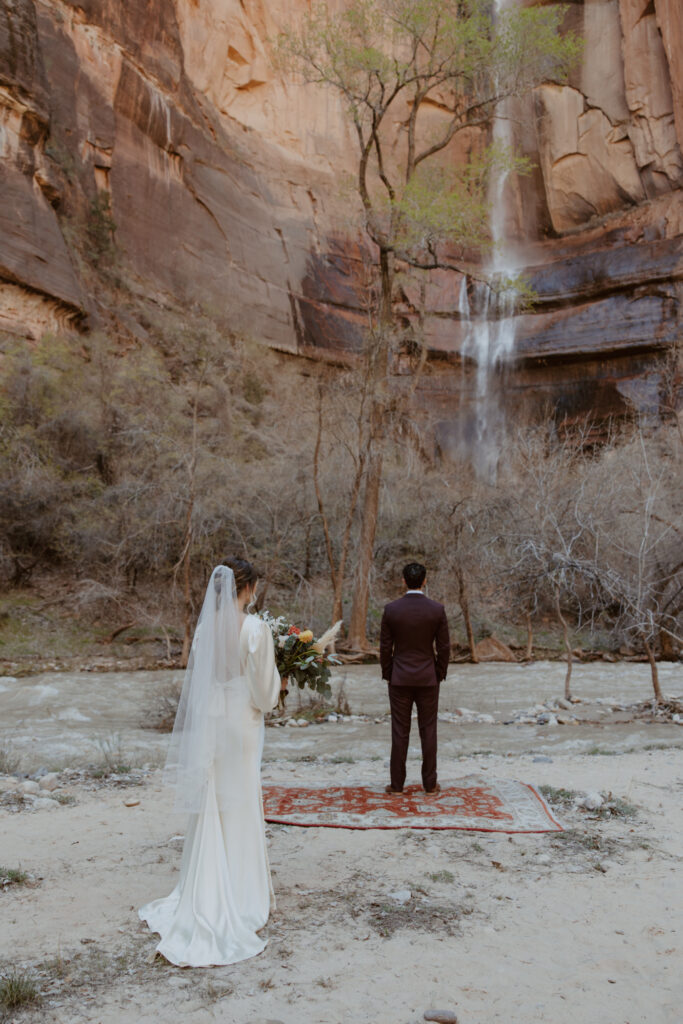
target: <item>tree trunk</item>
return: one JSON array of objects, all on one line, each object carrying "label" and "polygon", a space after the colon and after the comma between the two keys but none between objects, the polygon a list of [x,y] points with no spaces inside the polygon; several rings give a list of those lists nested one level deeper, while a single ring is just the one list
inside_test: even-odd
[{"label": "tree trunk", "polygon": [[644,636],[643,640],[644,646],[650,666],[652,682],[655,700],[658,705],[663,703],[663,698],[659,682],[658,669],[653,648],[650,642]]},{"label": "tree trunk", "polygon": [[370,575],[372,568],[382,474],[383,457],[380,451],[373,453],[369,459],[365,487],[359,542],[359,552],[356,582],[349,629],[349,643],[352,648],[361,650],[367,647],[367,614],[369,601]]},{"label": "tree trunk", "polygon": [[188,499],[183,550],[181,557],[175,568],[175,573],[182,565],[183,571],[184,629],[183,643],[181,655],[181,667],[187,667],[192,639],[193,615],[194,611],[191,590],[191,550],[193,538],[193,526],[192,522],[195,498],[197,449],[197,399],[195,395],[193,410],[193,422],[192,445],[188,469],[189,482]]},{"label": "tree trunk", "polygon": [[[319,480],[319,459],[322,440],[323,409],[322,402],[322,390],[318,392],[318,424],[313,463],[313,481],[319,514],[322,522],[327,556],[332,586],[336,604],[337,593],[341,589],[338,584],[338,575],[335,563],[332,541],[328,520],[325,510]],[[333,613],[333,622],[335,618]]]},{"label": "tree trunk", "polygon": [[[185,613],[183,646],[182,651],[182,667],[186,667],[188,661],[192,637],[193,608],[191,594],[191,568],[190,549],[192,538],[192,529],[189,523],[188,528],[187,544],[184,561],[183,588]],[[191,514],[191,508],[188,512],[188,520],[190,520]]]},{"label": "tree trunk", "polygon": [[527,635],[526,655],[526,660],[533,660],[533,631],[531,613],[527,611],[526,615]]},{"label": "tree trunk", "polygon": [[359,448],[357,456],[356,469],[350,495],[338,561],[335,565],[331,534],[319,479],[319,463],[322,440],[323,414],[323,392],[319,389],[318,416],[318,427],[313,462],[313,480],[319,514],[322,522],[333,594],[332,624],[343,618],[343,592],[346,564],[352,527],[362,481],[365,462],[365,457],[360,440],[362,433],[359,427]]},{"label": "tree trunk", "polygon": [[572,650],[570,642],[568,624],[561,610],[559,592],[555,590],[555,603],[557,615],[562,627],[567,660],[567,668],[564,685],[564,695],[566,700],[570,700],[571,696],[570,683],[573,663],[572,658]]},{"label": "tree trunk", "polygon": [[385,403],[389,362],[389,346],[393,324],[392,300],[393,284],[393,271],[390,251],[380,249],[379,259],[381,290],[378,328],[374,338],[369,339],[368,370],[372,380],[372,402],[370,414],[367,463],[364,494],[360,517],[359,554],[349,632],[349,642],[352,648],[361,650],[367,647],[367,614],[369,599],[370,580],[378,515],[383,466],[383,435],[385,423]]},{"label": "tree trunk", "polygon": [[342,538],[338,563],[336,569],[336,576],[333,594],[333,601],[332,624],[343,619],[343,594],[346,566],[353,523],[363,477],[366,455],[359,447],[358,459],[347,511],[346,521]]},{"label": "tree trunk", "polygon": [[335,588],[333,599],[332,622],[336,622],[343,618],[343,595],[341,587]]},{"label": "tree trunk", "polygon": [[471,660],[474,663],[478,663],[479,660],[476,652],[476,648],[473,630],[471,620],[466,585],[462,571],[458,569],[456,574],[458,583],[459,605],[463,616]]},{"label": "tree trunk", "polygon": [[[357,466],[349,502],[346,521],[337,568],[337,574],[333,605],[332,625],[343,618],[343,593],[346,565],[353,522],[363,476],[366,454],[359,449]],[[374,545],[374,533],[373,535],[373,547]]]}]

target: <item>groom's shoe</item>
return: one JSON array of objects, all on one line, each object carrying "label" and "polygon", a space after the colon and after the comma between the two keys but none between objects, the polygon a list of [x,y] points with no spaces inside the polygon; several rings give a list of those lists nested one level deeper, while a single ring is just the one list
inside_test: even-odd
[{"label": "groom's shoe", "polygon": [[427,790],[425,790],[425,794],[428,795],[434,795],[438,794],[441,790],[441,786],[437,783],[434,788]]},{"label": "groom's shoe", "polygon": [[403,793],[403,789],[399,790],[395,789],[390,785],[385,787],[385,793],[392,795],[399,795]]}]

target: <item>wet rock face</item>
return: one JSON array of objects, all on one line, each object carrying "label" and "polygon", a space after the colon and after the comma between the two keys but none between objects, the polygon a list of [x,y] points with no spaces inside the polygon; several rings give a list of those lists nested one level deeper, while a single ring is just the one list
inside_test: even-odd
[{"label": "wet rock face", "polygon": [[[118,247],[147,290],[186,302],[199,300],[229,315],[234,325],[272,346],[327,358],[356,350],[362,339],[362,249],[352,205],[339,189],[342,172],[352,170],[355,149],[339,103],[332,94],[283,80],[271,66],[268,41],[298,9],[286,0],[40,0],[0,0],[0,327],[31,336],[85,317],[93,305],[66,248],[60,217],[81,230],[97,190],[109,193]],[[573,393],[577,366],[583,366],[596,407],[612,410],[619,396],[653,392],[632,384],[680,328],[683,168],[683,8],[678,0],[589,0],[568,5],[567,25],[585,36],[584,61],[565,87],[548,83],[520,105],[519,145],[535,163],[534,173],[514,188],[507,225],[518,241],[539,299],[535,312],[518,319],[518,389],[563,403]],[[459,281],[434,274],[427,325],[445,407],[461,392],[451,364],[461,361],[463,333],[458,311]],[[615,372],[603,373],[606,358]]]}]

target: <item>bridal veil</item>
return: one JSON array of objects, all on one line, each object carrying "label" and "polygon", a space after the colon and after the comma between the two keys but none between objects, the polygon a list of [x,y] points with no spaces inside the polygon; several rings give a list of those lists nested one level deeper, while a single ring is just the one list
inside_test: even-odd
[{"label": "bridal veil", "polygon": [[229,567],[220,564],[212,572],[198,621],[188,662],[165,767],[165,781],[175,786],[175,811],[194,814],[200,813],[217,747],[217,723],[223,711],[222,689],[240,676],[240,624],[234,575]]}]

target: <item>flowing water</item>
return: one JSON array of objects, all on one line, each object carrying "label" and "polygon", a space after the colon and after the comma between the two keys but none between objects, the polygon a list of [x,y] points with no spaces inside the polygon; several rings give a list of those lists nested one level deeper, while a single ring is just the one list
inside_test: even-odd
[{"label": "flowing water", "polygon": [[[504,286],[504,282],[514,278],[518,267],[517,256],[506,235],[509,176],[508,169],[501,168],[494,172],[489,186],[490,226],[492,249],[488,264],[482,268],[491,285],[463,277],[459,299],[459,317],[467,326],[462,345],[462,356],[476,364],[476,377],[473,436],[470,441],[474,466],[480,479],[495,480],[501,434],[505,425],[501,403],[496,401],[491,387],[494,371],[511,357],[515,343],[515,313],[517,298],[514,288]],[[494,147],[502,153],[511,153],[513,148],[512,124],[509,117],[508,102],[503,100],[497,108],[492,131]],[[495,12],[497,16],[503,11],[509,0],[495,0]]]},{"label": "flowing water", "polygon": [[[22,760],[21,769],[27,772],[88,762],[161,763],[169,736],[144,727],[160,703],[182,680],[182,672],[64,673],[21,678],[0,677],[0,748],[9,746]],[[459,707],[494,716],[492,722],[441,722],[439,726],[440,753],[447,757],[476,752],[517,753],[525,751],[556,755],[599,748],[616,752],[656,744],[683,745],[683,727],[668,723],[625,722],[569,726],[504,725],[514,712],[563,694],[563,664],[539,662],[528,665],[492,664],[451,666],[448,679],[442,688],[440,706],[445,715]],[[387,693],[376,666],[347,667],[332,680],[336,692],[342,683],[353,715],[369,716],[301,728],[267,728],[264,759],[315,757],[346,759],[373,758],[384,761],[388,754],[390,733]],[[627,703],[650,698],[648,665],[595,663],[574,666],[573,690],[579,698]],[[663,693],[683,694],[683,670],[680,664],[660,665]],[[592,703],[591,718],[600,720],[602,707]],[[297,696],[289,698],[288,710],[296,711]],[[416,726],[411,742],[418,743]],[[413,745],[410,756],[419,756]]]}]

